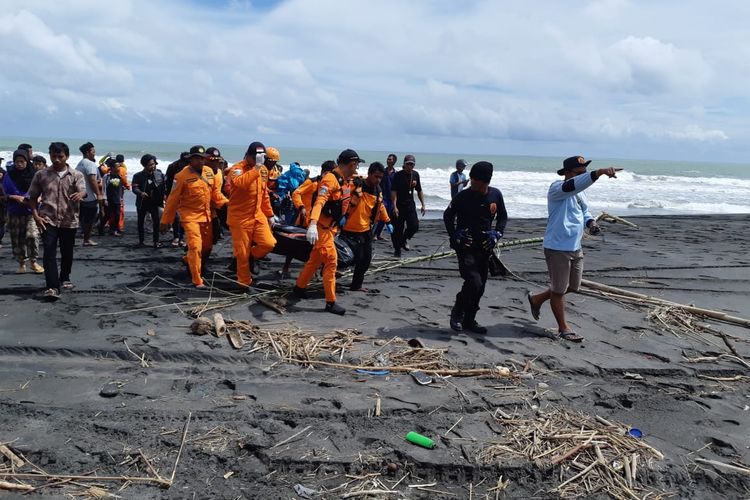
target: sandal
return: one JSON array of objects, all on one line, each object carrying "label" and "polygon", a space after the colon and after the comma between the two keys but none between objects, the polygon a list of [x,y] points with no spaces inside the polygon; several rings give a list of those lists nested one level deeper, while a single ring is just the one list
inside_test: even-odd
[{"label": "sandal", "polygon": [[56,300],[60,298],[60,294],[58,290],[53,288],[48,288],[50,289],[46,289],[42,294],[42,297],[48,300]]},{"label": "sandal", "polygon": [[527,291],[527,299],[529,303],[530,307],[530,311],[532,316],[534,320],[538,321],[540,316],[540,307],[534,305],[531,291]]},{"label": "sandal", "polygon": [[585,339],[579,335],[572,331],[567,331],[565,332],[558,332],[557,338],[565,340],[576,343],[580,343]]},{"label": "sandal", "polygon": [[72,290],[74,287],[73,283],[69,281],[63,281],[62,285],[62,289],[68,290]]}]

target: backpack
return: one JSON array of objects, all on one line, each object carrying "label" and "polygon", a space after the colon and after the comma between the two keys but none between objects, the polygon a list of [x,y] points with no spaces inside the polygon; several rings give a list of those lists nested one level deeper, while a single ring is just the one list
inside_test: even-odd
[{"label": "backpack", "polygon": [[[343,203],[346,199],[343,197],[337,200],[327,200],[323,207],[321,213],[333,219],[333,225],[337,225],[343,216]],[[341,188],[344,184],[344,178],[337,173],[331,170],[330,174],[334,175]]]}]

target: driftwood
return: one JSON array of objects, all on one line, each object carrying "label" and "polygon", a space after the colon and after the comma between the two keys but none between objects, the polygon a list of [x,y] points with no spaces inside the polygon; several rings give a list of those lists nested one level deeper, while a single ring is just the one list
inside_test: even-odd
[{"label": "driftwood", "polygon": [[621,223],[630,227],[637,229],[639,228],[637,225],[624,219],[620,217],[616,216],[603,212],[598,216],[596,218],[597,221],[602,220],[609,222]]},{"label": "driftwood", "polygon": [[227,328],[225,322],[221,313],[216,312],[213,316],[214,325],[216,337],[220,337],[226,335]]},{"label": "driftwood", "polygon": [[5,445],[0,445],[0,453],[9,459],[14,468],[21,468],[26,463],[14,453]]},{"label": "driftwood", "polygon": [[246,344],[239,331],[235,329],[230,329],[227,336],[231,345],[236,349],[240,349]]},{"label": "driftwood", "polygon": [[638,293],[623,289],[583,279],[581,283],[584,287],[610,294],[617,295],[617,299],[630,299],[641,304],[660,305],[675,307],[695,315],[710,318],[728,323],[750,328],[750,320],[743,318],[732,316],[723,312],[678,303],[656,297]]}]

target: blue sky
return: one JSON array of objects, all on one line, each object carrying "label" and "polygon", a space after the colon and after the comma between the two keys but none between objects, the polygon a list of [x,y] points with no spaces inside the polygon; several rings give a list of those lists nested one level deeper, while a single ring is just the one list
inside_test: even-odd
[{"label": "blue sky", "polygon": [[634,0],[432,1],[287,0],[283,1],[206,0],[149,2],[140,0],[51,2],[38,0],[7,0],[0,16],[0,135],[245,144],[255,139],[286,146],[448,152],[567,156],[571,154],[631,158],[714,160],[745,162],[750,155],[750,100],[750,37],[744,24],[750,16],[750,2],[685,0],[639,1]]}]

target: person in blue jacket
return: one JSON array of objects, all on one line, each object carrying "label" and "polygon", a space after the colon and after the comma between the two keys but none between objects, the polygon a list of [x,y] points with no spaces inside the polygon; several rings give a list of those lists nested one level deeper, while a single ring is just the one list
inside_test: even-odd
[{"label": "person in blue jacket", "polygon": [[587,168],[591,161],[581,156],[573,156],[564,160],[562,169],[556,172],[565,179],[553,182],[548,191],[548,220],[543,244],[545,257],[550,277],[550,285],[548,289],[535,295],[528,291],[527,297],[533,318],[538,321],[541,306],[549,299],[553,314],[558,324],[558,338],[574,342],[580,342],[584,339],[574,331],[565,320],[564,297],[566,293],[578,291],[581,282],[583,267],[583,256],[581,241],[586,227],[593,236],[602,232],[588,209],[588,204],[584,191],[602,176],[615,178],[619,168],[610,167],[587,172]]},{"label": "person in blue jacket", "polygon": [[43,267],[37,263],[39,255],[38,249],[39,235],[36,224],[32,216],[32,210],[26,200],[29,188],[36,173],[30,162],[27,151],[22,148],[13,153],[13,162],[3,180],[3,187],[8,200],[8,226],[11,238],[13,255],[20,265],[16,273],[25,273],[27,269],[26,265],[28,261],[32,271],[36,273],[44,272]]}]

